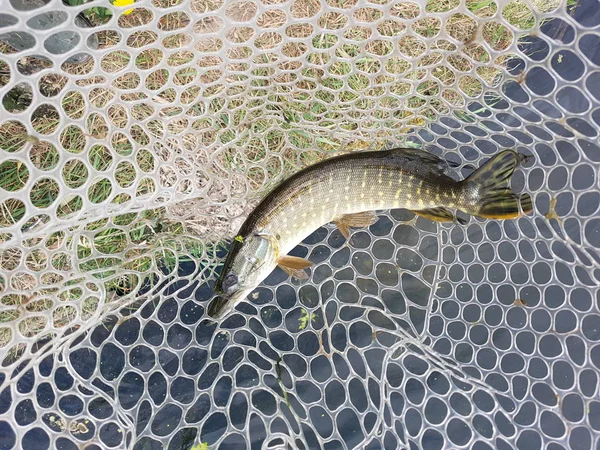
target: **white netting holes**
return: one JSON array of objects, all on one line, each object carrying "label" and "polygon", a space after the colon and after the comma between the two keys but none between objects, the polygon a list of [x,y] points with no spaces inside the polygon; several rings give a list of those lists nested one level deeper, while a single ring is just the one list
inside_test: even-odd
[{"label": "white netting holes", "polygon": [[[10,0],[0,18],[0,98],[4,114],[0,123],[0,340],[5,370],[0,375],[1,432],[11,447],[88,445],[93,441],[100,448],[179,448],[197,441],[220,447],[382,448],[463,446],[467,448],[591,448],[598,429],[599,312],[597,304],[600,195],[597,191],[599,115],[597,7],[593,2],[432,0],[421,2],[342,0],[248,1],[165,1],[117,6],[95,2],[68,8],[58,2]],[[280,179],[335,152],[387,147],[391,141],[406,146],[424,146],[460,165],[464,177],[489,156],[506,146],[536,157],[513,177],[513,187],[533,194],[537,215],[503,223],[472,220],[464,227],[438,227],[405,211],[392,211],[367,230],[355,230],[350,247],[329,227],[319,229],[298,251],[315,262],[306,285],[287,283],[278,271],[217,330],[202,318],[213,291],[207,280],[223,250],[222,238],[233,236],[245,213]],[[53,347],[48,357],[38,350],[49,342]],[[13,369],[30,360],[12,380]]]}]

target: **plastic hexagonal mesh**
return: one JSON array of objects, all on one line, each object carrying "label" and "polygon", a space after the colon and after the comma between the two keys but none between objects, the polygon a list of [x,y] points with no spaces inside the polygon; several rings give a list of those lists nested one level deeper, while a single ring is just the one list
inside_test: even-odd
[{"label": "plastic hexagonal mesh", "polygon": [[[599,134],[600,128],[600,7],[594,0],[432,0],[417,2],[391,0],[263,0],[259,2],[208,0],[98,1],[2,0],[0,18],[0,277],[0,432],[3,448],[130,448],[134,449],[247,448],[333,449],[346,448],[592,449],[599,436],[600,304]],[[383,148],[393,145],[423,147],[459,164],[464,175],[503,147],[535,156],[513,179],[513,187],[532,193],[534,214],[505,223],[471,218],[466,226],[441,226],[402,210],[382,211],[375,226],[355,231],[348,245],[332,226],[321,227],[293,252],[314,262],[309,281],[295,284],[277,270],[218,327],[204,318],[213,273],[230,237],[258,199],[277,182],[302,167],[339,152]]]}]

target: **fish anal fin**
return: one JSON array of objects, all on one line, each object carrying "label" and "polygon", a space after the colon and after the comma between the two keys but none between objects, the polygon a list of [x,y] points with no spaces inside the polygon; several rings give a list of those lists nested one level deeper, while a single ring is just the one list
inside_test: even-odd
[{"label": "fish anal fin", "polygon": [[367,227],[375,223],[378,219],[377,215],[371,211],[366,211],[368,212],[363,212],[351,214],[347,214],[340,217],[334,221],[341,234],[348,240],[350,236],[350,227],[355,227],[360,228]]},{"label": "fish anal fin", "polygon": [[443,222],[457,222],[461,224],[467,223],[463,219],[456,216],[453,212],[446,208],[442,207],[436,207],[432,208],[420,210],[414,210],[413,212],[418,215],[422,217],[427,218],[434,221]]},{"label": "fish anal fin", "polygon": [[347,214],[342,217],[343,221],[347,223],[352,227],[366,227],[371,225],[377,222],[378,218],[376,214],[372,211],[363,212],[352,214]]},{"label": "fish anal fin", "polygon": [[281,256],[276,261],[279,267],[285,272],[289,275],[295,278],[302,280],[308,279],[308,274],[303,270],[313,265],[313,263],[303,258],[292,256]]}]

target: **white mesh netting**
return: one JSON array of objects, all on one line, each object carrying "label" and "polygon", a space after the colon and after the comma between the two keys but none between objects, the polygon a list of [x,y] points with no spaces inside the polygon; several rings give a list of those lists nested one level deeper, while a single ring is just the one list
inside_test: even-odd
[{"label": "white mesh netting", "polygon": [[[600,186],[600,4],[594,0],[432,0],[417,2],[390,0],[264,0],[255,2],[210,0],[116,0],[0,0],[0,393],[0,449],[194,449],[443,448],[546,450],[600,448],[600,294]],[[513,187],[533,194],[534,214],[505,223],[472,218],[466,226],[439,225],[402,210],[382,211],[376,225],[355,232],[349,246],[332,226],[320,228],[293,252],[315,262],[308,282],[291,282],[278,268],[233,314],[217,325],[205,319],[215,267],[251,206],[277,182],[302,167],[336,153],[393,146],[423,147],[459,164],[465,174],[503,147],[535,156],[513,179]]]}]

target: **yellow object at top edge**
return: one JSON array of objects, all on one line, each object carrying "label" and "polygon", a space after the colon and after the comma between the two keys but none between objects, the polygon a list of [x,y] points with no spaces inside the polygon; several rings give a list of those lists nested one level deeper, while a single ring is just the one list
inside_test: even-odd
[{"label": "yellow object at top edge", "polygon": [[[126,6],[134,3],[134,0],[115,0],[111,3],[115,6]],[[124,10],[123,15],[127,15],[134,11],[132,10],[134,9],[129,9],[125,11]]]}]

